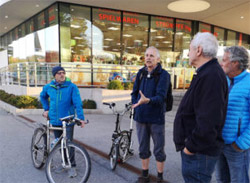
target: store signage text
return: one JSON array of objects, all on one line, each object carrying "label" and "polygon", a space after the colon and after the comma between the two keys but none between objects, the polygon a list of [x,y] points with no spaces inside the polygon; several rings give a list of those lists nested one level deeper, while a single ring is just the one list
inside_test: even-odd
[{"label": "store signage text", "polygon": [[[97,14],[99,15],[99,19],[101,20],[105,20],[115,22],[121,22],[121,17],[119,16],[110,15],[106,14]],[[126,23],[135,24],[139,24],[139,19],[135,18],[129,17],[124,16],[123,18],[123,22]]]},{"label": "store signage text", "polygon": [[169,28],[173,29],[173,23],[158,21],[154,22],[156,23],[156,27],[167,28]]},{"label": "store signage text", "polygon": [[186,31],[191,32],[191,27],[188,26],[184,24],[177,23],[176,26],[177,29],[185,30]]}]

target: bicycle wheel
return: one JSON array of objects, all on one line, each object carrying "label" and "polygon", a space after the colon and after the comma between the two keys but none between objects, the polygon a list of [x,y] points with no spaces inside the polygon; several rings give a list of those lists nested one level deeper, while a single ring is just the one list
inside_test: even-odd
[{"label": "bicycle wheel", "polygon": [[[48,158],[46,165],[46,176],[49,182],[52,183],[83,183],[87,182],[88,179],[91,171],[91,163],[90,158],[86,150],[82,147],[72,142],[68,142],[67,145],[69,152],[69,158],[71,162],[72,167],[71,168],[67,168],[63,167],[62,162],[61,148],[61,144],[59,144],[53,149]],[[76,174],[72,177],[70,174],[71,170],[74,170]]]},{"label": "bicycle wheel", "polygon": [[111,149],[110,156],[110,165],[112,170],[115,170],[116,167],[118,162],[118,158],[119,154],[117,153],[119,153],[119,149],[118,145],[113,145]]},{"label": "bicycle wheel", "polygon": [[128,133],[126,131],[122,131],[124,132],[121,132],[121,138],[119,144],[119,155],[122,161],[123,162],[124,162],[128,153],[129,147],[129,142]]},{"label": "bicycle wheel", "polygon": [[38,169],[42,168],[45,163],[47,155],[46,151],[46,146],[47,136],[45,130],[42,128],[36,128],[32,137],[31,146],[31,156],[34,167]]}]

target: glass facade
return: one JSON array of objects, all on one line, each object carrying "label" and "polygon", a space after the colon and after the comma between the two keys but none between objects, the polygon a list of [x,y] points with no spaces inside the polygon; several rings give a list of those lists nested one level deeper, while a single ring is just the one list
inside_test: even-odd
[{"label": "glass facade", "polygon": [[[16,64],[16,66],[9,66],[13,77],[14,83],[22,84],[23,80],[27,79],[30,86],[38,84],[42,85],[48,82],[52,77],[50,72],[53,65],[60,63],[66,68],[67,77],[70,77],[73,82],[80,86],[101,86],[105,87],[109,80],[118,79],[124,82],[128,82],[133,81],[136,73],[144,64],[144,55],[145,51],[148,46],[155,46],[160,52],[162,66],[170,72],[174,88],[188,88],[195,69],[188,64],[189,43],[196,32],[211,32],[217,37],[220,46],[218,56],[223,53],[224,46],[240,45],[250,49],[250,35],[240,33],[201,22],[168,17],[148,15],[137,13],[78,5],[65,3],[56,3],[40,12],[1,37],[0,38],[0,50],[8,50],[9,65]],[[21,76],[22,80],[17,78]]]}]

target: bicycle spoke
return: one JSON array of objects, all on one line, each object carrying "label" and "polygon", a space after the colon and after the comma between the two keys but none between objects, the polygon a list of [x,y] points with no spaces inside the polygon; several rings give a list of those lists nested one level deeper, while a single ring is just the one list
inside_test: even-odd
[{"label": "bicycle spoke", "polygon": [[[64,183],[68,182],[73,183],[79,183],[86,182],[89,176],[90,172],[91,165],[90,162],[87,152],[77,145],[72,143],[68,143],[69,151],[69,155],[70,162],[72,167],[63,167],[62,162],[61,146],[56,147],[51,153],[48,159],[46,167],[46,175],[50,182],[53,182],[58,183],[56,182]],[[68,161],[66,157],[65,156],[65,161],[66,165],[68,165]],[[76,171],[76,177],[73,173],[72,175],[72,171]],[[74,176],[74,177],[70,177],[70,176]]]}]

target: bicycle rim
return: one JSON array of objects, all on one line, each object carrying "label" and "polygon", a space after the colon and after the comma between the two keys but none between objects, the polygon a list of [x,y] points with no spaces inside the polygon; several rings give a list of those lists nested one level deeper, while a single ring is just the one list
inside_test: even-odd
[{"label": "bicycle rim", "polygon": [[118,152],[119,148],[118,145],[116,145],[112,147],[110,155],[110,165],[112,170],[115,170],[116,167],[118,162]]},{"label": "bicycle rim", "polygon": [[67,182],[74,183],[83,183],[87,182],[88,179],[91,171],[91,164],[89,156],[86,150],[82,147],[74,143],[70,142],[68,142],[68,147],[70,152],[70,156],[72,167],[73,165],[75,169],[77,173],[78,174],[74,177],[69,177],[69,174],[70,168],[63,168],[62,165],[61,146],[60,144],[55,147],[50,154],[47,161],[46,166],[46,174],[47,178],[50,183],[69,183]]},{"label": "bicycle rim", "polygon": [[34,167],[38,169],[42,168],[45,163],[46,157],[46,133],[44,133],[44,129],[42,128],[37,128],[35,131],[33,137],[32,135],[31,150],[31,156]]},{"label": "bicycle rim", "polygon": [[129,145],[129,139],[127,133],[122,133],[122,136],[119,143],[119,154],[123,162],[125,161],[123,160],[125,160],[128,153]]}]

